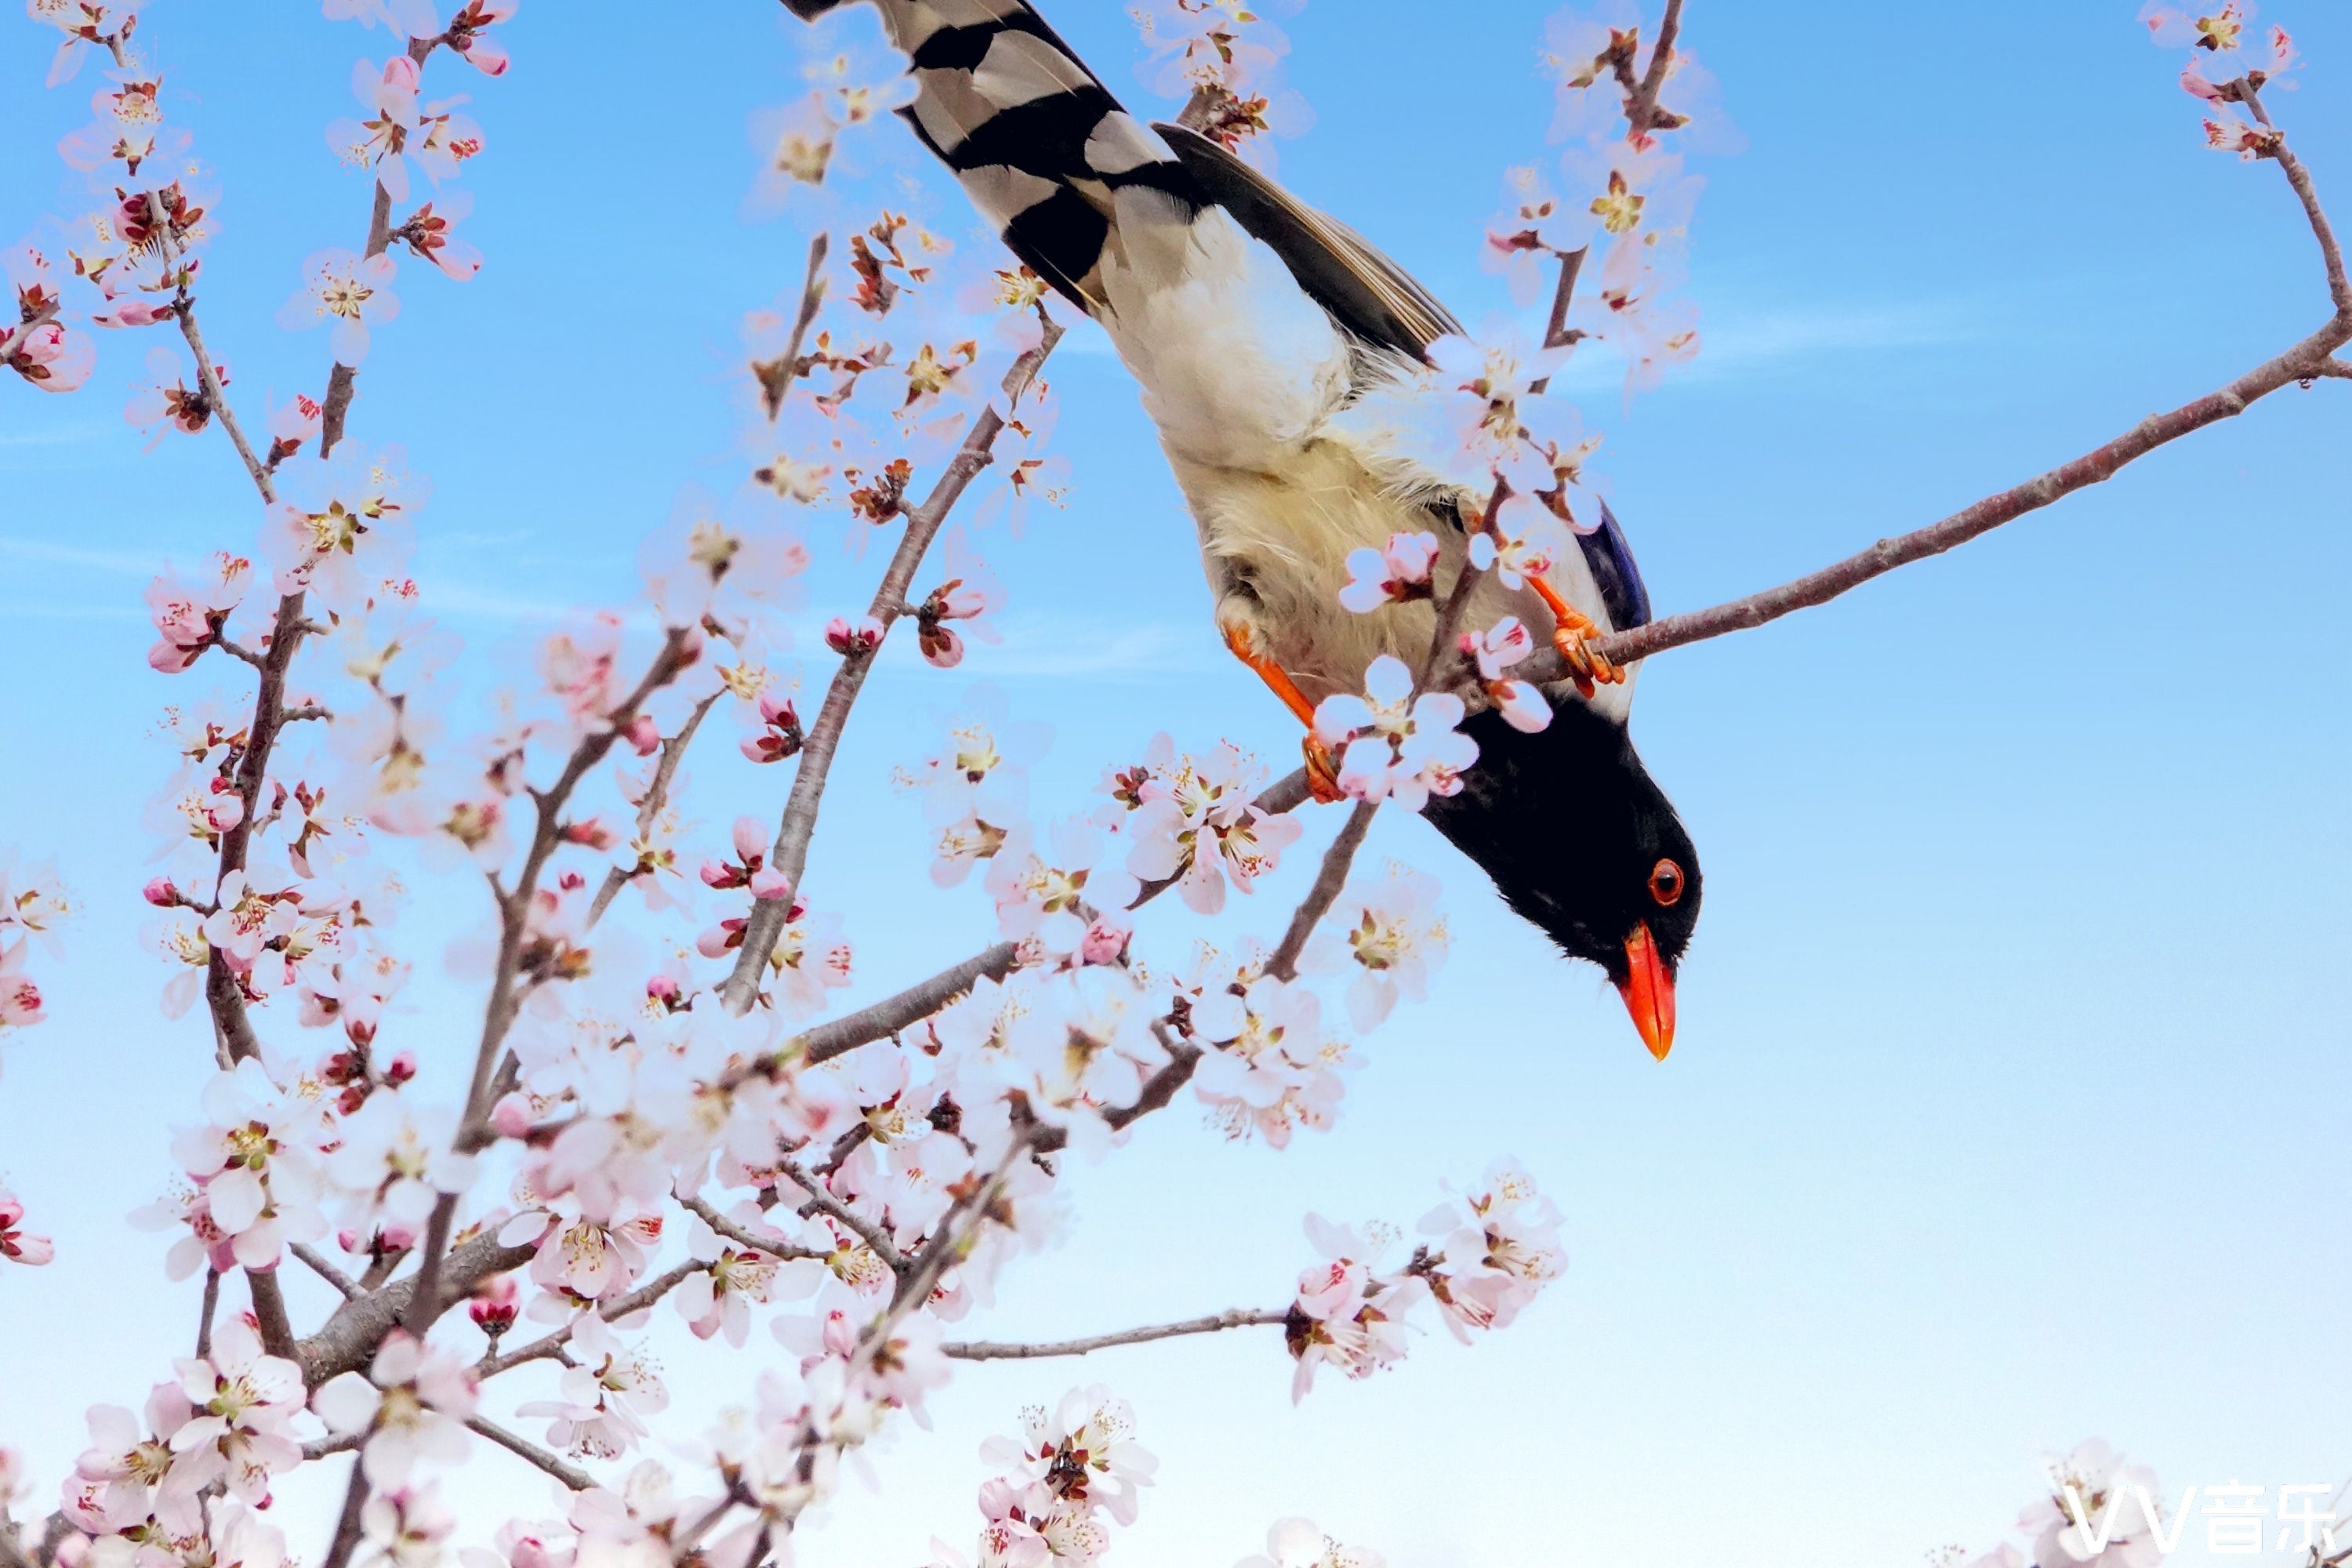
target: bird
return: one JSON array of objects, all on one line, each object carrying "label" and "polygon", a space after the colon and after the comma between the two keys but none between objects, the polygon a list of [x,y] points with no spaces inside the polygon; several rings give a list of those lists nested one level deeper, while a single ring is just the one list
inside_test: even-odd
[{"label": "bird", "polygon": [[[1434,342],[1464,330],[1426,289],[1342,222],[1308,205],[1217,142],[1182,125],[1137,121],[1027,0],[871,0],[911,66],[916,94],[900,113],[1021,262],[1101,326],[1132,376],[1192,517],[1223,641],[1311,729],[1306,746],[1319,796],[1331,797],[1329,761],[1311,734],[1318,702],[1361,688],[1368,665],[1386,654],[1419,668],[1439,624],[1433,603],[1404,603],[1359,616],[1339,605],[1350,552],[1419,529],[1439,537],[1441,564],[1465,569],[1470,519],[1488,503],[1413,458],[1366,408],[1412,383]],[[1648,622],[1650,600],[1622,526],[1604,504],[1597,527],[1516,594],[1485,578],[1468,605],[1472,614],[1517,614],[1595,679],[1545,688],[1552,722],[1527,734],[1485,706],[1462,724],[1480,752],[1458,795],[1431,797],[1424,813],[1436,830],[1488,875],[1506,903],[1572,958],[1597,963],[1613,983],[1651,1055],[1664,1061],[1676,1034],[1675,983],[1701,908],[1702,876],[1690,834],[1633,744],[1628,728],[1633,674],[1587,655],[1587,640]],[[857,0],[783,0],[808,21]]]}]

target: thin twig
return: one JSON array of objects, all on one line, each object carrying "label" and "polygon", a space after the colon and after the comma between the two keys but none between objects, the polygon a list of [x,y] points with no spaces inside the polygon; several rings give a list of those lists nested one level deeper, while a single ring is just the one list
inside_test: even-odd
[{"label": "thin twig", "polygon": [[356,1300],[364,1293],[359,1285],[308,1244],[290,1244],[289,1250],[295,1258],[332,1287],[347,1300]]},{"label": "thin twig", "polygon": [[[807,733],[768,865],[792,888],[800,885],[832,763],[851,710],[879,653],[879,648],[844,656],[816,720]],[[904,533],[873,599],[868,613],[887,629],[898,620],[917,571],[949,514],[977,475],[992,461],[993,445],[1008,421],[992,400],[975,418],[960,449],[950,460],[928,498],[906,518]],[[725,1005],[738,1016],[749,1010],[756,997],[793,900],[757,900],[748,919],[737,963],[725,989]],[[1006,410],[1016,408],[1064,331],[1047,319],[1040,342],[1019,357],[1003,382],[1003,401]]]},{"label": "thin twig", "polygon": [[699,1197],[687,1197],[679,1200],[683,1207],[701,1219],[718,1235],[761,1256],[782,1260],[813,1259],[823,1256],[814,1250],[781,1239],[762,1237],[729,1218],[706,1200]]},{"label": "thin twig", "polygon": [[829,247],[829,235],[820,231],[811,242],[805,278],[795,321],[783,353],[774,360],[754,363],[752,370],[761,385],[764,409],[771,424],[779,417],[793,384],[805,373],[802,353],[806,335],[821,307],[826,290],[822,270]]},{"label": "thin twig", "polygon": [[[677,1265],[633,1291],[598,1305],[596,1315],[610,1323],[651,1308],[703,1266],[690,1261]],[[485,1356],[475,1367],[477,1378],[482,1382],[531,1361],[562,1356],[571,1341],[576,1321],[509,1353]]]},{"label": "thin twig", "polygon": [[535,1444],[484,1418],[473,1417],[465,1422],[467,1427],[548,1474],[574,1492],[590,1490],[597,1484],[592,1477]]},{"label": "thin twig", "polygon": [[1086,1355],[1097,1351],[1184,1336],[1205,1334],[1240,1328],[1285,1324],[1288,1317],[1288,1309],[1233,1310],[1205,1317],[1057,1342],[1030,1343],[980,1342],[950,1342],[943,1346],[943,1353],[951,1359],[972,1361],[1042,1359]]},{"label": "thin twig", "polygon": [[877,1258],[903,1278],[914,1264],[882,1227],[856,1214],[827,1189],[823,1181],[790,1157],[781,1157],[777,1163],[778,1172],[808,1194],[808,1205],[857,1236]]},{"label": "thin twig", "polygon": [[[640,840],[649,835],[666,806],[678,769],[702,722],[722,692],[715,691],[697,703],[678,732],[662,742],[661,757],[635,821]],[[610,868],[592,904],[585,922],[592,930],[633,875],[616,866]]]},{"label": "thin twig", "polygon": [[[2339,318],[2287,351],[2205,397],[2146,421],[2100,447],[2017,487],[1989,496],[1927,528],[1879,542],[1849,558],[1777,587],[1707,609],[1677,615],[1594,640],[1591,649],[1621,668],[1651,655],[1758,626],[1803,608],[1817,606],[1900,567],[1940,554],[2114,475],[2128,464],[2173,441],[2242,413],[2252,403],[2284,388],[2323,374],[2332,354],[2352,340],[2352,314]],[[1557,653],[1544,652],[1528,664],[1526,678],[1545,683],[1566,679],[1569,671]]]},{"label": "thin twig", "polygon": [[217,1309],[220,1289],[221,1273],[216,1268],[208,1268],[200,1306],[200,1317],[194,1353],[196,1360],[207,1360],[210,1354],[213,1329]]},{"label": "thin twig", "polygon": [[247,1268],[246,1274],[250,1303],[257,1321],[260,1342],[268,1354],[292,1359],[299,1353],[298,1342],[292,1330],[284,1299],[275,1270],[258,1271]]},{"label": "thin twig", "polygon": [[329,1550],[322,1561],[322,1568],[347,1568],[361,1538],[364,1510],[370,1490],[364,1465],[355,1458],[352,1465],[344,1499]]}]

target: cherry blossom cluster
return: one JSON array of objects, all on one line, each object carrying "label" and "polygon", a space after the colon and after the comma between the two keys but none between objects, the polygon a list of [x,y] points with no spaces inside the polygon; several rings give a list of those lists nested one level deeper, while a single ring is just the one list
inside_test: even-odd
[{"label": "cherry blossom cluster", "polygon": [[1404,1260],[1394,1256],[1404,1239],[1398,1228],[1382,1223],[1347,1228],[1310,1215],[1305,1231],[1324,1260],[1302,1272],[1285,1330],[1296,1363],[1293,1400],[1303,1399],[1324,1365],[1350,1379],[1365,1378],[1402,1360],[1410,1348],[1411,1315],[1423,1304],[1432,1304],[1450,1332],[1466,1345],[1476,1332],[1505,1327],[1566,1268],[1556,1209],[1522,1169],[1507,1162],[1491,1168],[1476,1190],[1453,1197],[1423,1216],[1417,1229],[1424,1239]]},{"label": "cherry blossom cluster", "polygon": [[969,1557],[935,1538],[931,1568],[1040,1568],[1047,1563],[1087,1568],[1109,1552],[1112,1526],[1132,1526],[1138,1519],[1140,1489],[1150,1486],[1159,1461],[1134,1438],[1135,1416],[1128,1403],[1101,1384],[1071,1389],[1055,1406],[1035,1405],[1022,1411],[1020,1436],[990,1438],[981,1448],[982,1460],[1000,1470],[981,1487],[978,1500],[983,1521],[976,1551]]},{"label": "cherry blossom cluster", "polygon": [[[5,1069],[6,1049],[16,1033],[45,1020],[43,996],[30,969],[36,946],[52,959],[63,957],[59,931],[76,913],[76,901],[58,876],[54,861],[28,862],[15,849],[0,849],[0,1069]],[[0,1222],[0,1230],[15,1222],[12,1216]]]},{"label": "cherry blossom cluster", "polygon": [[[2207,145],[2216,150],[2232,153],[2246,161],[2275,156],[2284,144],[2284,132],[2270,123],[2256,97],[2264,89],[2292,89],[2302,61],[2292,37],[2284,26],[2256,27],[2252,4],[2233,0],[2205,15],[2151,2],[2139,15],[2160,47],[2188,47],[2191,52],[2179,78],[2182,89],[2207,109],[2201,125]],[[2236,108],[2242,105],[2254,116],[2250,122]]]},{"label": "cherry blossom cluster", "polygon": [[[2016,1531],[2032,1542],[2030,1562],[2046,1568],[2155,1568],[2179,1539],[2179,1525],[2166,1532],[2156,1476],[2145,1467],[2129,1465],[2108,1444],[2095,1437],[2046,1461],[2047,1487],[2021,1512]],[[1931,1568],[2026,1568],[2030,1557],[2006,1542],[1977,1556],[1953,1546],[1930,1555]]]},{"label": "cherry blossom cluster", "polygon": [[1139,68],[1140,79],[1160,96],[1189,100],[1187,121],[1210,139],[1265,163],[1272,158],[1267,134],[1294,137],[1311,128],[1313,117],[1303,98],[1282,85],[1282,65],[1291,45],[1260,0],[1142,0],[1127,7],[1150,55]]}]

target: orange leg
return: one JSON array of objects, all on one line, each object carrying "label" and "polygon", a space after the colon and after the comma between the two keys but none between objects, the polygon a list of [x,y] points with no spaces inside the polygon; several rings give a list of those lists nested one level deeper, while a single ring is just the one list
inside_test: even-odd
[{"label": "orange leg", "polygon": [[1626,679],[1625,671],[1610,662],[1590,646],[1600,631],[1595,623],[1565,602],[1544,578],[1530,574],[1527,582],[1555,616],[1554,647],[1567,662],[1579,693],[1591,698],[1597,683],[1617,683]]},{"label": "orange leg", "polygon": [[1310,731],[1302,743],[1311,792],[1318,801],[1328,804],[1345,798],[1337,783],[1337,768],[1328,750],[1311,731],[1316,710],[1290,675],[1272,658],[1255,651],[1245,630],[1239,627],[1224,628],[1225,642],[1234,655],[1254,671]]}]

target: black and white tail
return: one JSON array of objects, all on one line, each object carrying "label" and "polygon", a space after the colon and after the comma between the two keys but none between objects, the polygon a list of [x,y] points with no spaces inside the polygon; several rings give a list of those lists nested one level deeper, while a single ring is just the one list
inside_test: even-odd
[{"label": "black and white tail", "polygon": [[[905,114],[922,141],[948,165],[1014,254],[1073,302],[1098,317],[1109,308],[1101,273],[1106,248],[1114,245],[1123,215],[1181,226],[1204,203],[1200,184],[1162,138],[1129,115],[1112,94],[1025,0],[876,0],[896,44],[911,57],[919,95]],[[844,0],[785,0],[795,14],[813,19]]]}]

